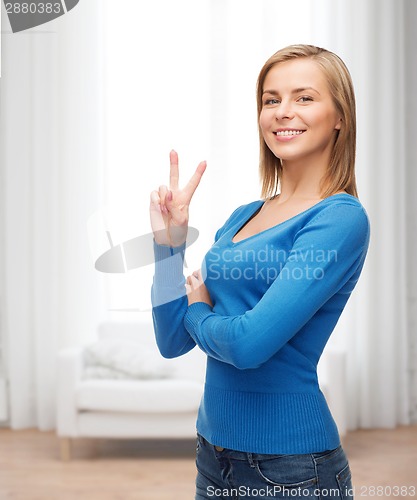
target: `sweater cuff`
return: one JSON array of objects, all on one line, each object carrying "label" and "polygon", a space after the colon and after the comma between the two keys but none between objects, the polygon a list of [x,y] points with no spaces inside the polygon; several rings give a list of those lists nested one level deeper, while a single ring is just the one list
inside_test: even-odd
[{"label": "sweater cuff", "polygon": [[213,314],[212,307],[208,304],[204,302],[195,302],[188,307],[184,320],[185,327],[192,337],[197,333],[199,325],[204,319]]},{"label": "sweater cuff", "polygon": [[183,267],[185,248],[185,244],[179,247],[171,247],[157,244],[154,240],[155,270],[151,294],[152,306],[157,307],[181,298],[186,297],[185,280],[183,273]]},{"label": "sweater cuff", "polygon": [[186,243],[178,247],[172,247],[158,244],[154,241],[155,273],[155,281],[160,285],[169,286],[178,286],[179,282],[183,282],[184,278],[183,273],[183,267]]}]

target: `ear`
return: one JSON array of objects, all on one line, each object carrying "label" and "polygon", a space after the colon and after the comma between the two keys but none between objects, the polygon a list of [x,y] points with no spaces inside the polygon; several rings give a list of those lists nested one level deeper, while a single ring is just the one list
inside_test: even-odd
[{"label": "ear", "polygon": [[340,130],[342,125],[342,118],[339,118],[338,122],[336,123],[335,128],[336,130]]}]

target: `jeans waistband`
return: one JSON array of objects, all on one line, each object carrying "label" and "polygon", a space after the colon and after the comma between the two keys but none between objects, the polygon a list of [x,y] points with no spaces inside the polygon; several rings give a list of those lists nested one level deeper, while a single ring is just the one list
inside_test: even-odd
[{"label": "jeans waistband", "polygon": [[[286,456],[283,454],[261,454],[250,452],[246,452],[225,448],[221,446],[213,444],[208,441],[198,433],[197,438],[201,445],[211,448],[216,455],[220,454],[223,456],[232,458],[236,460],[242,460],[251,462],[254,460],[258,460]],[[343,452],[342,447],[340,446],[332,450],[328,450],[306,454],[304,455],[319,461],[328,457],[333,456],[339,452]]]}]

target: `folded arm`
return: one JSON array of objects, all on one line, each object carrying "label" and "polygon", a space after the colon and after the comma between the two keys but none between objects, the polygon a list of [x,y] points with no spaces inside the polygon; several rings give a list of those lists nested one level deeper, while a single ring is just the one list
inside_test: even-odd
[{"label": "folded arm", "polygon": [[[338,205],[327,208],[298,232],[290,256],[276,279],[255,307],[241,315],[231,316],[222,316],[214,313],[209,305],[202,302],[192,304],[187,310],[184,320],[185,327],[193,339],[206,354],[242,369],[258,367],[270,358],[300,330],[324,304],[350,280],[362,263],[367,249],[369,234],[368,219],[362,208],[348,205]],[[308,259],[312,249],[329,257],[310,263]],[[306,261],[311,265],[307,274]],[[304,273],[300,278],[300,271]]]}]

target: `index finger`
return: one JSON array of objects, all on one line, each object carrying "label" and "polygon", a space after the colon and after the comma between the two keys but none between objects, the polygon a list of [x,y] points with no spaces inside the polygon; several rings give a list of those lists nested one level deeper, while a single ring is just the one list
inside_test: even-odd
[{"label": "index finger", "polygon": [[202,161],[204,162],[200,162],[195,172],[185,187],[184,190],[186,192],[189,199],[192,197],[199,184],[204,173],[207,165],[206,161]]},{"label": "index finger", "polygon": [[179,180],[178,156],[178,154],[173,149],[170,153],[170,189],[178,190]]}]

